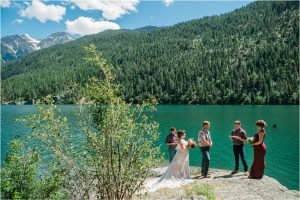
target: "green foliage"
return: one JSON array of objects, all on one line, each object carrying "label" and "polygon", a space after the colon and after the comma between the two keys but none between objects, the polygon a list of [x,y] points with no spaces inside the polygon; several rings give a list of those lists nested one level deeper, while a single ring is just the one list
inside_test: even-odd
[{"label": "green foliage", "polygon": [[194,183],[187,187],[187,189],[185,191],[187,195],[191,196],[195,195],[208,197],[206,198],[209,200],[215,200],[216,198],[216,196],[211,185],[205,184]]},{"label": "green foliage", "polygon": [[[121,86],[114,83],[115,77],[113,67],[96,51],[96,47],[92,45],[86,49],[89,56],[85,59],[90,65],[91,69],[97,67],[101,79],[97,77],[91,77],[83,89],[79,87],[77,96],[81,98],[78,105],[78,122],[81,128],[80,135],[76,135],[70,131],[67,118],[61,116],[60,111],[50,95],[36,103],[38,113],[19,120],[25,122],[32,132],[29,136],[30,146],[34,146],[36,157],[40,157],[40,161],[33,159],[30,151],[24,153],[23,157],[18,155],[20,151],[18,143],[14,143],[5,166],[0,170],[4,175],[4,181],[1,189],[4,197],[16,199],[89,199],[93,198],[102,199],[130,199],[134,193],[139,191],[143,188],[143,184],[151,168],[156,161],[162,159],[159,148],[155,144],[159,136],[158,124],[149,118],[156,102],[152,99],[139,105],[133,105],[124,101],[118,96]],[[74,136],[82,139],[81,143],[75,143]],[[44,173],[37,177],[37,171]],[[36,169],[38,163],[40,168]]]},{"label": "green foliage", "polygon": [[[84,95],[85,99],[80,102],[86,104],[90,115],[85,115],[83,106],[81,106],[79,112],[81,115],[82,122],[88,141],[85,150],[97,156],[88,156],[88,160],[96,170],[96,176],[101,178],[97,183],[97,197],[101,199],[130,199],[134,193],[142,189],[144,181],[148,175],[153,163],[161,159],[159,147],[155,146],[155,143],[159,138],[158,123],[149,121],[148,114],[156,108],[151,105],[155,105],[155,101],[149,103],[145,102],[140,105],[133,105],[122,100],[119,96],[120,85],[114,83],[115,77],[112,66],[107,63],[96,51],[95,46],[91,45],[87,50],[91,56],[85,59],[95,64],[100,68],[102,79],[92,78],[84,91]],[[93,123],[97,130],[91,129],[90,122],[91,117]],[[93,101],[93,105],[88,103]]]},{"label": "green foliage", "polygon": [[67,190],[63,189],[63,185],[66,180],[65,181],[65,177],[61,176],[60,174],[52,173],[51,176],[47,175],[49,176],[43,175],[42,177],[39,181],[35,188],[34,193],[31,193],[31,199],[43,199],[60,200],[67,199],[69,193]]},{"label": "green foliage", "polygon": [[2,81],[2,101],[23,100],[45,96],[49,94],[64,95],[66,89],[65,103],[74,102],[74,92],[70,92],[66,86],[74,82],[83,86],[92,76],[99,75],[99,71],[84,64],[82,60],[83,55],[82,47],[94,43],[109,63],[115,66],[116,82],[124,86],[120,93],[122,98],[128,102],[133,99],[136,104],[150,97],[155,97],[159,103],[243,104],[299,104],[299,94],[298,90],[299,80],[299,1],[256,1],[242,8],[220,16],[214,16],[182,23],[169,27],[157,29],[149,32],[131,31],[122,30],[110,31],[84,37],[64,45],[60,45],[37,51],[28,56],[4,65],[1,73]]},{"label": "green foliage", "polygon": [[36,170],[39,157],[38,153],[30,148],[25,148],[25,141],[23,142],[16,139],[11,141],[9,145],[10,153],[5,159],[5,167],[1,168],[1,199],[29,199],[30,195],[35,189],[36,184],[35,180],[37,175],[37,171]]},{"label": "green foliage", "polygon": [[32,132],[28,137],[17,140],[10,141],[10,151],[5,160],[4,166],[1,169],[1,190],[2,198],[7,199],[55,199],[59,200],[68,198],[70,192],[64,188],[70,181],[68,174],[71,169],[73,155],[75,155],[72,149],[72,143],[69,143],[72,138],[68,131],[67,119],[58,115],[56,105],[54,105],[51,97],[47,96],[44,101],[37,102],[38,114],[32,115],[24,119],[18,119],[18,121],[25,122]]}]

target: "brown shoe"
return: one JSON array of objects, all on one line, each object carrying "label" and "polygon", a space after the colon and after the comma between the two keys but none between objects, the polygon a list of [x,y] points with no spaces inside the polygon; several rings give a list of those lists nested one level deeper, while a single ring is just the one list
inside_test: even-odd
[{"label": "brown shoe", "polygon": [[209,175],[205,175],[207,176],[203,176],[203,178],[211,178],[211,176]]},{"label": "brown shoe", "polygon": [[236,174],[240,171],[237,170],[234,170],[230,173],[232,174]]}]

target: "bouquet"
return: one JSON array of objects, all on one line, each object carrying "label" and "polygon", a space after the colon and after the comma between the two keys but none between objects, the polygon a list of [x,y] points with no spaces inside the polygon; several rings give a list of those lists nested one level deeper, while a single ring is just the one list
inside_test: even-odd
[{"label": "bouquet", "polygon": [[192,148],[196,147],[196,143],[195,143],[194,139],[188,139],[188,147]]},{"label": "bouquet", "polygon": [[252,144],[255,143],[255,139],[252,137],[248,137],[245,142],[246,143]]}]

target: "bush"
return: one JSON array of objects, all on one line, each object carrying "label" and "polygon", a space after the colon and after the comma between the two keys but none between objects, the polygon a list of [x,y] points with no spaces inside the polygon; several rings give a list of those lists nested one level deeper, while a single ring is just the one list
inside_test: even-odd
[{"label": "bush", "polygon": [[[30,159],[22,159],[17,154],[17,150],[9,152],[14,162],[8,162],[2,170],[5,176],[5,184],[1,189],[6,198],[21,199],[89,199],[93,198],[102,199],[130,199],[133,194],[143,189],[143,184],[151,168],[156,161],[161,159],[160,149],[155,145],[159,136],[158,123],[149,120],[150,113],[155,110],[156,103],[154,99],[139,105],[133,105],[122,100],[119,96],[121,86],[114,83],[115,75],[112,68],[92,45],[86,49],[88,57],[84,60],[92,64],[87,66],[97,66],[101,73],[100,77],[94,77],[82,88],[77,88],[79,100],[77,114],[83,140],[76,144],[74,140],[75,135],[69,129],[68,118],[60,116],[60,111],[54,103],[51,96],[47,96],[44,100],[37,102],[38,113],[22,120],[32,131],[29,137],[37,152],[36,156],[43,155],[40,160],[42,175],[36,178],[37,170],[37,160],[33,163],[27,164],[28,168],[23,168],[23,163],[27,163]],[[23,156],[31,158],[31,153],[27,152]],[[16,182],[8,182],[15,177]],[[21,180],[27,184],[18,184]]]},{"label": "bush", "polygon": [[213,189],[210,185],[206,184],[192,183],[186,190],[186,194],[190,196],[195,195],[202,196],[206,196],[208,200],[215,200],[216,198],[215,194],[214,193]]},{"label": "bush", "polygon": [[39,157],[38,153],[29,148],[26,148],[25,145],[26,142],[16,139],[9,142],[9,148],[10,152],[5,159],[4,163],[5,167],[1,168],[1,199],[28,199],[30,195],[33,191],[36,185],[35,182],[36,175],[36,170]]}]

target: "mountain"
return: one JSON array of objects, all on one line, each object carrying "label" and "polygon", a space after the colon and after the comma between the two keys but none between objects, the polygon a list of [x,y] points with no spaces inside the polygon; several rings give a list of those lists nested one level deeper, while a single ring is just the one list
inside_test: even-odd
[{"label": "mountain", "polygon": [[36,50],[40,49],[39,45],[40,41],[33,38],[27,34],[24,34],[20,36],[25,40],[26,40],[27,43],[32,46],[34,50]]},{"label": "mountain", "polygon": [[36,50],[36,45],[33,41],[29,39],[31,37],[27,36],[23,37],[18,35],[9,35],[11,36],[6,36],[1,38],[1,56],[4,61],[10,61],[28,54]]},{"label": "mountain", "polygon": [[61,44],[72,41],[74,39],[71,35],[64,32],[56,32],[58,33],[54,33],[48,36],[47,38],[40,41],[39,46],[41,48],[46,48],[54,45]]},{"label": "mountain", "polygon": [[84,62],[84,47],[93,43],[102,54],[115,68],[117,82],[123,85],[122,97],[126,100],[132,99],[137,102],[150,97],[156,97],[160,103],[227,104],[299,104],[299,87],[299,1],[255,1],[241,8],[219,16],[206,17],[189,21],[147,32],[141,31],[113,30],[83,37],[65,44],[44,48],[2,66],[1,75],[2,80],[1,91],[2,102],[31,99],[41,97],[50,94],[63,96],[66,103],[72,103],[74,94],[68,86],[72,83],[85,84],[89,77],[99,74],[99,70]]},{"label": "mountain", "polygon": [[21,35],[15,35],[5,36],[1,38],[1,61],[6,62],[14,60],[20,57],[22,57],[26,55],[42,48],[46,48],[57,44],[61,44],[74,40],[74,38],[67,33],[61,32],[57,32],[59,33],[54,33],[50,35],[45,39],[39,40],[33,38],[27,34]]},{"label": "mountain", "polygon": [[142,27],[134,29],[134,31],[147,32],[159,29],[159,28],[163,28],[162,27],[150,26],[144,26],[146,27]]}]

